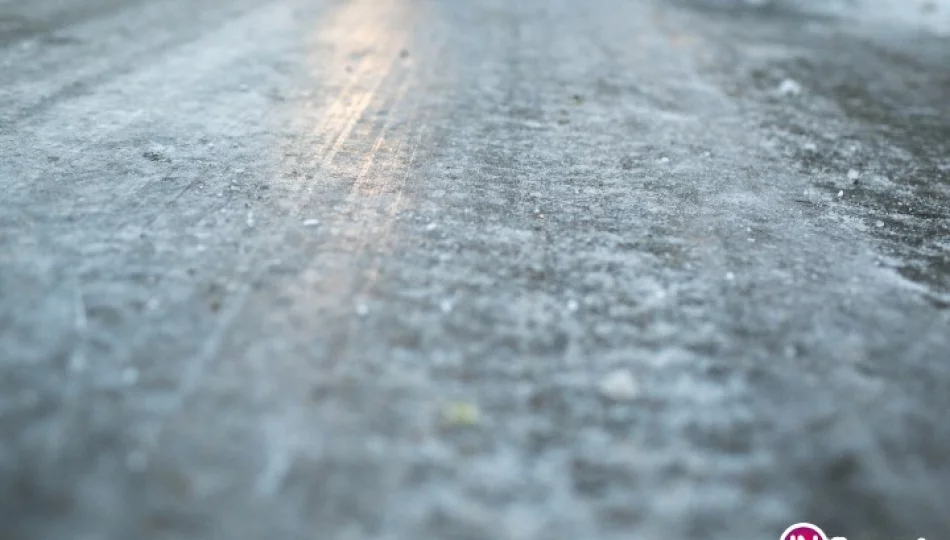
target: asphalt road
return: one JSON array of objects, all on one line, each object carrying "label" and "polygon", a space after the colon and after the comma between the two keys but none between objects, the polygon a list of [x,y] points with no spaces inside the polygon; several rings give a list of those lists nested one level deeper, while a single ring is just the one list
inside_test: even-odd
[{"label": "asphalt road", "polygon": [[950,5],[880,1],[880,9],[775,3],[753,8],[722,0],[542,0],[461,2],[449,0],[0,0],[0,536],[5,540],[258,539],[774,539],[793,522],[813,521],[834,537],[897,540],[950,538],[950,26]]}]

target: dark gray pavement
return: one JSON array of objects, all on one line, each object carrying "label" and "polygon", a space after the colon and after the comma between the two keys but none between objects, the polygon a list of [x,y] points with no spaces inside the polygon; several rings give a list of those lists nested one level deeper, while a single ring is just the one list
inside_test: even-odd
[{"label": "dark gray pavement", "polygon": [[809,520],[847,539],[950,538],[950,6],[946,2],[768,3],[753,7],[723,0],[483,0],[208,0],[0,0],[0,536],[3,540],[262,539],[774,539],[791,523]]}]

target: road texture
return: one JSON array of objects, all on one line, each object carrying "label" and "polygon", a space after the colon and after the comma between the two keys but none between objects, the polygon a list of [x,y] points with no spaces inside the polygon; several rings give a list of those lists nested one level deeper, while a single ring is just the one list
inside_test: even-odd
[{"label": "road texture", "polygon": [[712,0],[373,0],[0,0],[0,536],[5,540],[258,539],[774,539],[791,523],[807,520],[848,539],[950,539],[950,7],[944,2],[797,3]]}]

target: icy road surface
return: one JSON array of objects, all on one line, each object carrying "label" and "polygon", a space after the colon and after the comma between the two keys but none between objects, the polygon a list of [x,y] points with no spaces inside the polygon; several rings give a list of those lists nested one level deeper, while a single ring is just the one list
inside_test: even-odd
[{"label": "icy road surface", "polygon": [[278,539],[624,540],[777,538],[787,525],[807,520],[848,539],[950,539],[950,5],[946,2],[819,3],[631,0],[273,0],[0,0],[0,536],[3,540]]}]

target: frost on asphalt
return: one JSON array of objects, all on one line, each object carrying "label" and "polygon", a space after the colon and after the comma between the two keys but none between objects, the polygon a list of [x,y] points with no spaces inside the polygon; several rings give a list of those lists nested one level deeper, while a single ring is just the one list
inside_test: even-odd
[{"label": "frost on asphalt", "polygon": [[479,539],[775,538],[791,523],[807,520],[846,538],[947,538],[950,359],[950,194],[947,2],[775,0],[504,1],[110,0],[0,2],[0,537],[15,539],[149,538],[306,539]]}]

